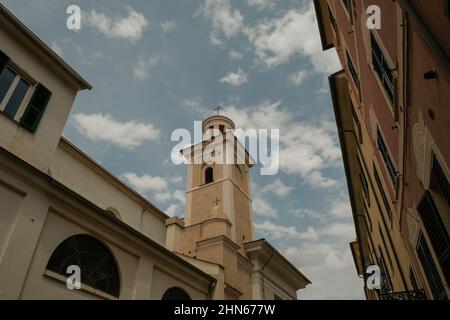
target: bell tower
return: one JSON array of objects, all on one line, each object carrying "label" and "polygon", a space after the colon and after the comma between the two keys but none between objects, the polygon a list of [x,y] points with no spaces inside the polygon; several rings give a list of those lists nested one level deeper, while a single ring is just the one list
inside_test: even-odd
[{"label": "bell tower", "polygon": [[[254,230],[250,181],[250,170],[255,163],[245,148],[238,140],[239,133],[232,120],[218,113],[202,121],[202,141],[181,151],[187,161],[186,209],[184,219],[173,217],[166,220],[166,248],[214,277],[217,281],[211,293],[213,299],[224,299],[229,300],[270,299],[274,297],[288,297],[284,288],[290,288],[290,298],[295,300],[297,288],[304,288],[309,281],[264,239],[255,240]],[[274,291],[270,293],[263,279],[270,278],[269,274],[276,276],[269,281]]]},{"label": "bell tower", "polygon": [[202,124],[203,142],[183,151],[184,155],[190,160],[187,171],[187,179],[185,225],[186,227],[204,222],[216,218],[229,220],[230,224],[230,239],[242,248],[244,242],[254,240],[254,234],[250,178],[251,158],[245,149],[238,141],[234,135],[235,125],[233,121],[227,117],[218,114],[205,119]]}]

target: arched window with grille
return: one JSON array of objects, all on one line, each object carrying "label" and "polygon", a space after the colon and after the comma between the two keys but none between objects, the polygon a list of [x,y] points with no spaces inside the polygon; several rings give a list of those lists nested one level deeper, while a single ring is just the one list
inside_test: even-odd
[{"label": "arched window with grille", "polygon": [[118,298],[120,295],[120,281],[119,270],[115,259],[110,251],[105,245],[95,238],[88,235],[75,235],[68,238],[58,245],[54,251],[48,262],[46,269],[66,277],[68,276],[67,271],[68,267],[72,265],[78,266],[81,271],[81,283],[92,288],[103,292]]},{"label": "arched window with grille", "polygon": [[213,182],[214,180],[214,175],[213,168],[209,167],[205,170],[205,184],[208,184]]},{"label": "arched window with grille", "polygon": [[190,296],[183,290],[179,288],[175,287],[172,287],[165,292],[162,298],[162,300],[179,300],[184,301],[191,300]]}]

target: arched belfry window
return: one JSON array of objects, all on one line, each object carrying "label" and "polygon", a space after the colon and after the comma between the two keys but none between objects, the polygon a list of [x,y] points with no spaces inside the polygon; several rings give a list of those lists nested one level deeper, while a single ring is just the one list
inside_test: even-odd
[{"label": "arched belfry window", "polygon": [[183,290],[179,288],[175,287],[168,289],[164,294],[162,298],[162,300],[179,300],[183,301],[191,300],[190,296]]},{"label": "arched belfry window", "polygon": [[108,248],[98,240],[88,235],[75,235],[64,240],[54,251],[48,262],[46,269],[66,277],[68,277],[67,271],[68,267],[72,265],[79,266],[81,271],[81,283],[90,287],[106,293],[115,297],[119,297],[120,293],[120,280],[119,271],[115,259]]},{"label": "arched belfry window", "polygon": [[213,182],[214,180],[214,175],[213,168],[209,167],[205,170],[205,184],[208,184]]}]

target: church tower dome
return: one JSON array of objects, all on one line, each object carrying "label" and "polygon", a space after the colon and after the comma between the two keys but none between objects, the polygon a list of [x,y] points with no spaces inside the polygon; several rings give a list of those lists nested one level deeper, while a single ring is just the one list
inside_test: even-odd
[{"label": "church tower dome", "polygon": [[214,115],[204,120],[202,124],[202,130],[204,134],[208,129],[213,129],[218,130],[222,133],[226,133],[228,129],[229,130],[233,130],[235,129],[235,125],[233,121],[229,118],[225,116],[221,115]]}]

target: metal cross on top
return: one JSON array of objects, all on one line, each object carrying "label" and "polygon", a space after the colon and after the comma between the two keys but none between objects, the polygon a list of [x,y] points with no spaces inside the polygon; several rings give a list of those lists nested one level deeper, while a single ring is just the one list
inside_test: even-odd
[{"label": "metal cross on top", "polygon": [[220,112],[223,108],[220,106],[219,106],[214,109],[217,113],[217,115],[220,115]]}]

